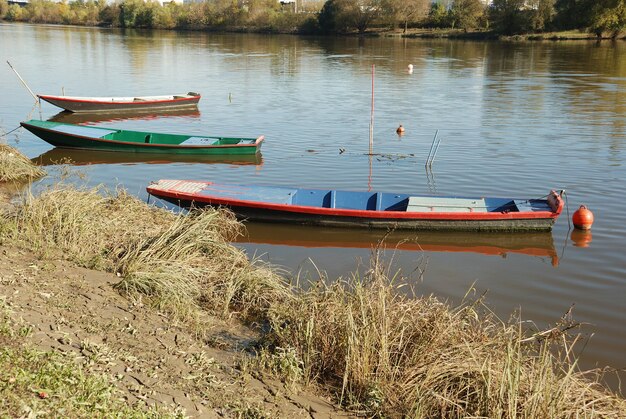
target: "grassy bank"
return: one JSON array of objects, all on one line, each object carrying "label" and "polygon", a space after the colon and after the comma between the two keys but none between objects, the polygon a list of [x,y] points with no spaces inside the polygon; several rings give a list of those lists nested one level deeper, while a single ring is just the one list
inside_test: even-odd
[{"label": "grassy bank", "polygon": [[[407,290],[402,278],[395,278],[373,253],[370,271],[362,277],[316,282],[305,289],[295,289],[275,270],[252,260],[229,243],[243,228],[229,212],[209,209],[182,216],[152,207],[121,190],[85,189],[59,184],[35,196],[25,193],[19,203],[0,214],[0,244],[33,251],[44,265],[61,258],[85,268],[114,274],[114,289],[138,305],[145,305],[184,329],[199,342],[216,342],[213,325],[226,319],[253,330],[244,355],[232,350],[239,372],[260,377],[267,374],[278,378],[290,393],[313,388],[343,408],[363,416],[462,417],[626,417],[626,401],[602,387],[598,371],[579,371],[575,355],[576,336],[568,334],[573,324],[565,320],[544,334],[530,328],[519,317],[502,322],[477,300],[453,308],[434,297],[413,297]],[[65,416],[176,416],[176,410],[126,402],[118,393],[119,379],[83,368],[85,356],[79,359],[61,351],[43,351],[26,344],[32,332],[31,324],[12,321],[11,307],[4,298],[0,299],[0,409],[16,416],[42,411]],[[182,378],[202,397],[202,392],[220,393],[222,384],[215,379],[215,361],[201,354],[185,351],[183,364],[195,371]],[[13,148],[0,147],[0,173],[5,181],[36,178],[44,173]],[[214,401],[211,408],[228,403],[230,416],[264,417],[261,410],[244,403],[232,408],[239,393],[235,391],[226,402]],[[125,319],[115,330],[92,327],[105,337],[122,332],[141,343],[132,324]],[[12,295],[4,287],[13,280],[4,274],[0,278],[0,295]],[[128,354],[112,361],[104,358],[103,363],[133,362]],[[47,300],[53,297],[44,285],[35,290]],[[79,327],[58,316],[66,328]],[[150,366],[159,370],[160,356]],[[166,356],[183,352],[167,349]]]},{"label": "grassy bank", "polygon": [[0,219],[0,237],[3,243],[17,244],[38,253],[43,260],[59,256],[85,267],[109,271],[120,277],[115,288],[130,298],[145,302],[191,329],[197,338],[206,340],[213,318],[234,318],[256,330],[255,358],[243,357],[239,368],[255,375],[271,374],[280,379],[291,392],[312,386],[348,410],[368,416],[459,417],[626,417],[626,402],[603,388],[594,372],[579,372],[571,346],[575,337],[567,336],[568,323],[542,334],[524,328],[519,318],[503,323],[478,302],[452,308],[433,297],[409,298],[399,278],[392,278],[374,255],[370,272],[364,278],[354,277],[328,285],[321,281],[304,290],[293,290],[278,273],[264,266],[249,262],[244,254],[228,243],[241,227],[229,213],[211,209],[180,216],[149,206],[121,191],[87,190],[58,186],[35,197],[27,196],[15,210]]},{"label": "grassy bank", "polygon": [[38,166],[34,165],[30,160],[14,148],[0,142],[0,183],[11,182],[18,182],[31,180],[41,177],[45,175],[45,171]]}]

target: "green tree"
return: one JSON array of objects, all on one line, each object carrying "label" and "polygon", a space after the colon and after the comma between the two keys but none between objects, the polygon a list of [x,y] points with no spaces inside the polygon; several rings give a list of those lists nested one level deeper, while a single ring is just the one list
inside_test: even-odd
[{"label": "green tree", "polygon": [[0,0],[0,19],[4,19],[4,18],[8,12],[9,7],[8,2],[7,0]]},{"label": "green tree", "polygon": [[385,15],[387,17],[392,20],[394,26],[399,23],[403,25],[404,31],[406,33],[409,24],[427,16],[429,8],[430,0],[382,0],[381,4],[381,8]]},{"label": "green tree", "polygon": [[555,5],[554,5],[556,14],[553,21],[557,29],[565,30],[576,29],[584,29],[590,26],[591,10],[592,5],[593,5],[591,0],[556,0]]},{"label": "green tree", "polygon": [[467,32],[468,30],[477,28],[481,19],[485,12],[485,7],[481,0],[454,0],[451,10],[452,25],[453,27],[457,26]]},{"label": "green tree", "polygon": [[375,18],[379,16],[380,12],[380,8],[376,0],[329,0],[324,5],[318,17],[320,28],[326,33],[344,33],[356,29],[361,33],[365,32]]},{"label": "green tree", "polygon": [[590,27],[590,31],[599,37],[608,32],[612,38],[617,38],[620,33],[626,29],[626,0],[597,0],[591,9]]},{"label": "green tree", "polygon": [[556,13],[555,8],[555,0],[529,0],[527,6],[530,10],[530,23],[532,31],[543,31],[551,27]]},{"label": "green tree", "polygon": [[507,35],[519,34],[527,31],[529,27],[528,20],[528,15],[526,12],[526,0],[494,0],[490,9],[490,16],[494,29],[498,32]]},{"label": "green tree", "polygon": [[441,28],[450,26],[450,17],[448,9],[441,3],[432,3],[428,16],[428,20],[429,24],[435,27]]}]

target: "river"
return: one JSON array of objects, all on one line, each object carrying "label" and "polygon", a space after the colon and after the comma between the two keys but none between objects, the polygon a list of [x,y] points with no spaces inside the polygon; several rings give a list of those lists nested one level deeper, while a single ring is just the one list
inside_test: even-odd
[{"label": "river", "polygon": [[[574,305],[573,315],[582,325],[583,344],[578,347],[583,367],[626,368],[626,213],[623,209],[626,192],[626,43],[579,41],[539,42],[485,42],[379,38],[336,38],[107,29],[0,23],[0,55],[11,62],[35,93],[92,96],[152,95],[196,91],[204,94],[197,111],[126,118],[115,115],[101,120],[66,117],[49,103],[35,108],[33,99],[4,61],[0,67],[0,128],[7,132],[28,118],[48,118],[139,130],[254,137],[266,135],[260,158],[235,161],[154,161],[123,155],[56,150],[22,129],[8,135],[7,142],[46,165],[52,176],[37,183],[44,186],[66,171],[58,162],[67,157],[74,159],[72,182],[122,187],[145,200],[147,182],[161,178],[186,178],[275,185],[456,195],[542,197],[552,189],[566,189],[569,215],[584,203],[594,212],[596,220],[590,235],[570,230],[566,211],[551,233],[514,235],[394,233],[387,242],[410,240],[384,252],[393,273],[399,270],[420,294],[434,294],[457,305],[470,290],[473,297],[485,293],[486,304],[505,320],[516,310],[540,328],[551,326]],[[323,271],[329,279],[367,268],[371,247],[382,235],[374,232],[281,226],[249,225],[249,233],[238,244],[251,255],[278,265],[303,280]],[[374,157],[368,156],[373,65],[375,86]],[[441,144],[431,171],[424,168],[436,132]],[[407,129],[401,138],[394,132],[400,123]],[[615,374],[606,378],[617,389]]]}]

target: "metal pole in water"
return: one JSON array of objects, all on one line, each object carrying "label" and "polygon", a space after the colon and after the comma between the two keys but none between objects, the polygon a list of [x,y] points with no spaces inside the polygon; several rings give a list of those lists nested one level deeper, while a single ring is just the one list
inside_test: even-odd
[{"label": "metal pole in water", "polygon": [[431,142],[431,147],[428,154],[425,165],[426,166],[432,165],[431,158],[434,158],[433,149],[434,151],[436,141],[438,136],[438,130],[436,130],[435,136],[434,136],[432,144]]},{"label": "metal pole in water", "polygon": [[372,64],[372,71],[371,75],[372,79],[371,86],[371,114],[369,138],[369,154],[371,155],[373,152],[373,141],[374,119],[374,84],[375,66],[376,65]]},{"label": "metal pole in water", "polygon": [[7,59],[7,63],[10,67],[15,73],[24,86],[30,93],[35,99],[38,103],[39,101],[39,99],[33,92],[29,87],[27,84],[15,69]]},{"label": "metal pole in water", "polygon": [[[432,166],[433,161],[434,163],[435,157],[436,155],[441,142],[440,138],[437,142],[436,147],[433,153],[430,164]],[[437,138],[438,130],[436,132],[435,138]]]}]

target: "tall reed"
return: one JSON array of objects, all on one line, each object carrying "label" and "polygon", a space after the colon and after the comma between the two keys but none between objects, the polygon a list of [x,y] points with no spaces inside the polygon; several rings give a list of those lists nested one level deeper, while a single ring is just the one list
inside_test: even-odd
[{"label": "tall reed", "polygon": [[579,371],[565,335],[550,339],[529,338],[520,321],[503,322],[485,309],[479,302],[452,309],[434,297],[413,297],[402,293],[397,278],[390,278],[374,255],[372,269],[365,278],[356,277],[329,285],[320,282],[294,299],[283,301],[273,306],[270,312],[271,328],[265,339],[265,349],[293,350],[301,362],[305,381],[320,383],[331,389],[340,404],[368,416],[411,417],[496,417],[500,418],[577,417],[626,417],[626,406],[624,400],[609,393],[599,385],[596,375]]}]

